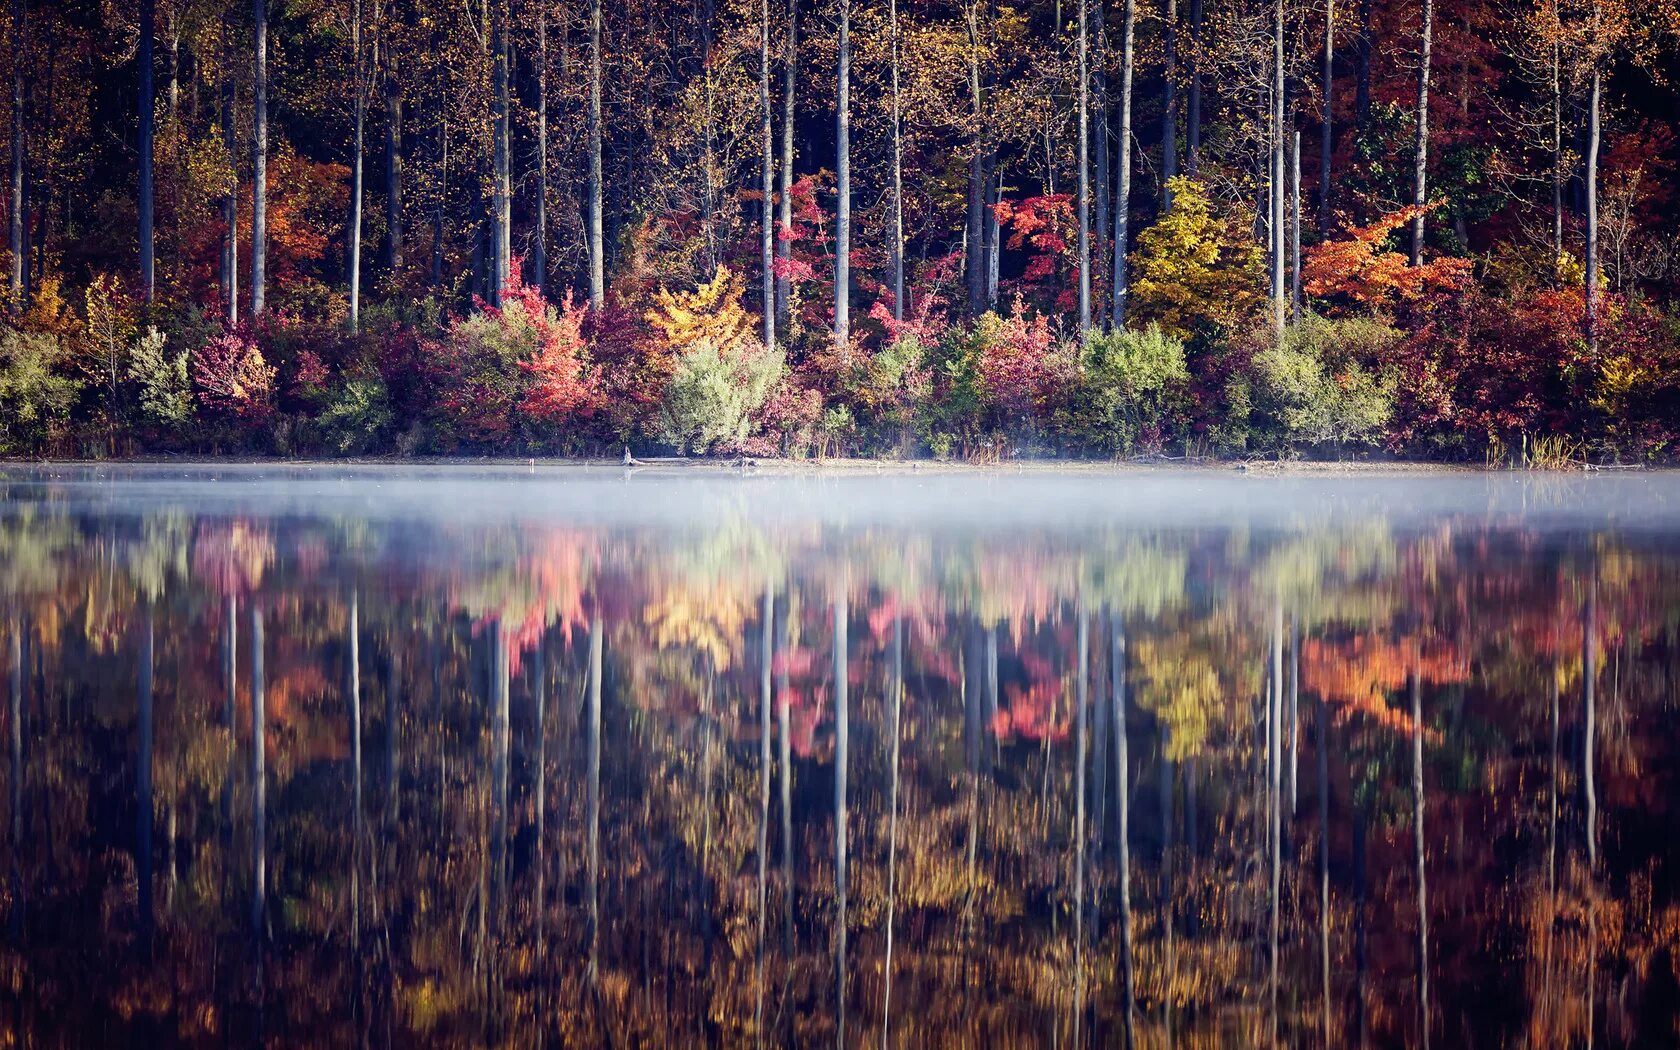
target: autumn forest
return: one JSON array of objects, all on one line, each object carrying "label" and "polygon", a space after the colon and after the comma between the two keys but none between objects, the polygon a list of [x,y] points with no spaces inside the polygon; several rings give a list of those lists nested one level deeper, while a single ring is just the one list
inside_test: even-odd
[{"label": "autumn forest", "polygon": [[1403,457],[1519,467],[1672,461],[1680,435],[1679,10],[1621,0],[598,0],[9,0],[4,320],[0,320],[0,455],[108,458],[145,455],[693,455],[1001,458]]}]

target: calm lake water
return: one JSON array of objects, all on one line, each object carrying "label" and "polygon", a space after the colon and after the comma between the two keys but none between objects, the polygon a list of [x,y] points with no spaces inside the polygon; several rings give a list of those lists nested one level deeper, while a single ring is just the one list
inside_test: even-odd
[{"label": "calm lake water", "polygon": [[1124,1046],[1287,1046],[1462,1047],[1675,1046],[1680,1034],[1680,477],[1672,475],[1269,477],[1229,473],[914,473],[772,476],[570,468],[262,468],[0,468],[0,665],[6,668],[0,892],[0,1046]]}]

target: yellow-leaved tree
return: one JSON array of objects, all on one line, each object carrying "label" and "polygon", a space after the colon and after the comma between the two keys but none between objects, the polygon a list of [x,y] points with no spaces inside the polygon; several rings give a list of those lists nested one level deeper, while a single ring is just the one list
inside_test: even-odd
[{"label": "yellow-leaved tree", "polygon": [[782,354],[767,350],[756,334],[757,322],[743,307],[741,281],[728,268],[719,266],[713,280],[690,292],[657,291],[654,306],[645,316],[663,345],[660,349],[672,367],[661,405],[658,422],[661,436],[682,451],[703,452],[737,447],[751,433],[756,415],[770,395],[782,373]]},{"label": "yellow-leaved tree", "polygon": [[1234,218],[1217,214],[1202,182],[1179,176],[1168,181],[1172,204],[1166,214],[1139,235],[1129,261],[1133,277],[1131,295],[1136,319],[1157,322],[1163,331],[1184,341],[1207,329],[1233,329],[1261,303],[1261,249]]}]

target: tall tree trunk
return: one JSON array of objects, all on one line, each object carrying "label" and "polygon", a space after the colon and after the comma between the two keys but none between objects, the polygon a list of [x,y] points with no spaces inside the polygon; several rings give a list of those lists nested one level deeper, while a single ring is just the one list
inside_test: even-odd
[{"label": "tall tree trunk", "polygon": [[[1113,726],[1117,825],[1116,834],[1119,851],[1118,893],[1121,917],[1119,936],[1120,969],[1123,1010],[1123,1050],[1131,1050],[1134,1045],[1135,988],[1130,890],[1129,798],[1129,769],[1127,725],[1126,668],[1126,644],[1121,616],[1115,613],[1111,621],[1110,682]],[[1129,47],[1132,0],[1127,0],[1127,51]],[[1122,90],[1129,96],[1129,75],[1128,86]],[[1122,157],[1127,147],[1122,143]]]},{"label": "tall tree trunk", "polygon": [[[772,104],[770,89],[770,65],[771,61],[769,0],[760,0],[760,63],[759,100],[761,119],[761,286],[763,336],[766,349],[773,353],[776,346],[777,312],[776,306],[774,185],[775,167]],[[766,636],[767,652],[770,639]]]},{"label": "tall tree trunk", "polygon": [[[383,49],[386,65],[383,73],[386,125],[386,237],[385,268],[392,282],[398,281],[404,263],[403,177],[404,172],[403,139],[404,106],[398,52],[387,39]],[[539,182],[539,217],[542,209],[542,194],[546,189],[546,168]],[[546,154],[546,125],[542,125],[544,133],[539,138],[541,151]],[[544,107],[539,109],[539,120],[546,120]],[[536,254],[540,257],[542,252],[540,242]]]},{"label": "tall tree trunk", "polygon": [[138,221],[141,277],[144,299],[149,303],[155,296],[155,235],[154,148],[155,126],[154,53],[156,0],[141,0],[137,64],[139,76],[139,134],[138,138],[139,180]]},{"label": "tall tree trunk", "polygon": [[602,120],[601,108],[602,76],[601,56],[602,40],[602,0],[591,0],[590,15],[590,54],[588,126],[589,178],[588,200],[590,307],[597,314],[605,308],[605,286],[603,208]]},{"label": "tall tree trunk", "polygon": [[508,0],[491,0],[493,67],[492,110],[493,128],[493,171],[491,219],[492,259],[489,271],[488,301],[493,305],[500,305],[502,287],[509,279],[511,266],[511,112],[508,23],[509,19]]},{"label": "tall tree trunk", "polygon": [[1334,86],[1335,0],[1325,0],[1325,11],[1323,35],[1321,125],[1319,191],[1319,228],[1321,236],[1328,237],[1331,223],[1332,175],[1334,136]]},{"label": "tall tree trunk", "polygon": [[889,281],[893,299],[892,309],[895,320],[902,321],[905,307],[905,279],[902,160],[902,122],[900,88],[900,42],[897,0],[889,0],[891,163],[890,188],[890,216]]},{"label": "tall tree trunk", "polygon": [[1274,331],[1281,338],[1286,319],[1286,296],[1284,284],[1284,256],[1286,248],[1284,223],[1285,205],[1285,101],[1286,81],[1285,58],[1285,6],[1283,0],[1275,0],[1274,9],[1270,133],[1271,158],[1268,182],[1270,209],[1269,225],[1270,241],[1270,284]]},{"label": "tall tree trunk", "polygon": [[1552,203],[1552,240],[1553,268],[1555,272],[1564,252],[1564,201],[1565,163],[1563,140],[1562,44],[1558,37],[1561,24],[1557,0],[1551,0],[1549,5],[1552,40],[1550,46],[1550,74],[1552,166],[1551,177]]},{"label": "tall tree trunk", "polygon": [[[848,612],[843,583],[832,604],[834,629],[835,763],[835,785],[834,789],[837,911],[836,941],[837,1047],[844,1049],[847,1045],[845,1029],[847,997],[847,878],[848,856],[847,811],[849,749],[848,656]],[[843,9],[848,0],[841,0]]]},{"label": "tall tree trunk", "polygon": [[[1296,129],[1292,134],[1290,160],[1291,165],[1290,178],[1291,201],[1289,223],[1290,267],[1290,318],[1292,323],[1300,324],[1302,305],[1301,266],[1301,173],[1300,161],[1301,133]],[[1290,744],[1291,766],[1289,779],[1290,789],[1289,793],[1292,812],[1296,801],[1295,734],[1298,663],[1291,676],[1291,705]],[[1296,658],[1292,647],[1292,659]],[[1294,636],[1292,627],[1292,646]]]},{"label": "tall tree trunk", "polygon": [[1163,215],[1170,210],[1172,202],[1170,180],[1178,175],[1177,128],[1177,47],[1178,13],[1177,0],[1164,0],[1162,35],[1164,58],[1162,96],[1161,135],[1162,162],[1161,175],[1160,211]]},{"label": "tall tree trunk", "polygon": [[888,686],[889,718],[891,723],[889,761],[890,769],[888,811],[887,908],[885,922],[885,958],[883,972],[884,988],[882,1010],[882,1050],[887,1050],[889,1042],[893,969],[894,925],[896,902],[896,850],[899,804],[901,732],[904,685],[903,626],[900,614],[895,611],[890,651],[891,675]]},{"label": "tall tree trunk", "polygon": [[1355,118],[1357,127],[1362,131],[1367,127],[1371,101],[1371,86],[1372,58],[1375,43],[1374,36],[1375,31],[1372,19],[1372,0],[1359,0],[1358,12],[1359,18],[1359,29],[1355,46],[1355,76],[1356,82],[1355,105]]},{"label": "tall tree trunk", "polygon": [[364,72],[362,36],[362,0],[354,0],[352,7],[353,131],[351,191],[348,243],[349,326],[352,336],[359,334],[361,249],[364,188],[365,101],[366,91]]},{"label": "tall tree trunk", "polygon": [[1082,344],[1088,338],[1091,325],[1091,273],[1089,162],[1089,112],[1090,100],[1088,66],[1088,0],[1078,0],[1078,97],[1077,200],[1078,242],[1077,246],[1079,333]]},{"label": "tall tree trunk", "polygon": [[254,142],[253,159],[252,265],[250,299],[250,312],[253,317],[261,316],[265,308],[267,273],[267,194],[268,130],[268,0],[252,0],[255,26],[255,47],[253,101]]},{"label": "tall tree trunk", "polygon": [[13,314],[21,313],[26,306],[25,179],[25,139],[24,70],[27,54],[25,42],[26,26],[26,8],[24,0],[12,0],[10,13],[12,54],[11,133],[10,153],[11,171],[9,213],[9,234],[10,268],[8,280],[10,309]]},{"label": "tall tree trunk", "polygon": [[1191,25],[1192,43],[1191,72],[1186,109],[1186,133],[1187,173],[1193,180],[1199,176],[1202,114],[1203,76],[1203,57],[1202,53],[1204,10],[1204,0],[1191,0]]},{"label": "tall tree trunk", "polygon": [[[799,0],[788,0],[788,33],[783,64],[781,149],[778,200],[779,235],[776,248],[777,259],[784,267],[791,260],[792,226],[792,210],[791,195],[795,150],[795,122],[798,54],[798,26]],[[776,278],[775,307],[778,322],[785,325],[788,319],[791,288],[790,278],[784,273]]]},{"label": "tall tree trunk", "polygon": [[968,162],[968,198],[964,253],[968,313],[972,317],[979,316],[985,309],[986,293],[985,210],[987,189],[985,166],[985,140],[981,69],[981,14],[979,0],[969,0],[965,12],[968,41],[968,72],[972,127],[971,142],[972,152]]},{"label": "tall tree trunk", "polygon": [[[1599,201],[1598,184],[1601,135],[1601,110],[1602,76],[1598,61],[1594,59],[1591,74],[1588,109],[1588,134],[1585,184],[1586,214],[1585,334],[1589,353],[1596,355],[1598,347],[1599,247]],[[1594,22],[1597,22],[1597,4],[1594,4]]]},{"label": "tall tree trunk", "polygon": [[226,321],[230,327],[237,324],[239,315],[238,294],[239,276],[238,241],[239,233],[238,220],[239,152],[236,122],[236,84],[233,72],[233,17],[229,10],[224,12],[221,24],[222,69],[220,87],[220,121],[227,161],[229,166],[228,191],[222,202],[224,233],[221,264],[221,283],[226,302]]},{"label": "tall tree trunk", "polygon": [[[1106,0],[1097,0],[1091,12],[1095,42],[1092,66],[1092,95],[1091,108],[1096,115],[1093,140],[1095,149],[1093,178],[1094,184],[1095,210],[1091,249],[1094,297],[1102,295],[1102,286],[1109,276],[1108,234],[1111,228],[1110,197],[1110,152],[1111,126],[1106,72],[1107,52],[1105,21]],[[1094,300],[1093,313],[1097,323],[1106,325],[1106,310]],[[1102,791],[1099,785],[1093,795],[1101,807]],[[1101,817],[1095,820],[1100,840]]]},{"label": "tall tree trunk", "polygon": [[149,950],[152,938],[154,915],[152,875],[153,836],[154,666],[154,637],[153,606],[147,601],[142,626],[138,691],[138,723],[139,749],[136,785],[136,840],[135,853],[142,945]]},{"label": "tall tree trunk", "polygon": [[1427,885],[1425,867],[1424,794],[1421,694],[1420,673],[1414,668],[1411,677],[1412,765],[1413,822],[1418,918],[1418,952],[1419,1046],[1427,1050],[1430,1044],[1429,939],[1428,932]]},{"label": "tall tree trunk", "polygon": [[[1428,113],[1432,50],[1434,0],[1422,0],[1422,13],[1413,182],[1413,204],[1420,208],[1427,202]],[[1420,213],[1412,221],[1410,259],[1412,266],[1421,264],[1424,239],[1424,216]]]},{"label": "tall tree trunk", "polygon": [[1135,0],[1123,0],[1123,16],[1119,127],[1118,132],[1118,173],[1114,199],[1113,274],[1110,324],[1116,329],[1124,328],[1128,292],[1127,254],[1129,250],[1129,217],[1131,184],[1132,106],[1136,11]]},{"label": "tall tree trunk", "polygon": [[713,62],[715,14],[715,0],[703,0],[701,15],[702,82],[705,114],[703,133],[702,191],[701,210],[702,259],[704,268],[709,277],[718,262],[715,209],[716,151],[716,92]]},{"label": "tall tree trunk", "polygon": [[545,293],[548,267],[548,102],[549,47],[548,36],[548,3],[537,3],[537,55],[536,62],[537,84],[537,189],[535,205],[535,236],[532,243],[530,260],[527,266],[529,282],[541,293]]},{"label": "tall tree trunk", "polygon": [[834,315],[833,335],[842,355],[846,353],[849,341],[849,302],[851,214],[850,157],[850,0],[838,0],[836,127],[836,186],[837,198],[835,240]]}]

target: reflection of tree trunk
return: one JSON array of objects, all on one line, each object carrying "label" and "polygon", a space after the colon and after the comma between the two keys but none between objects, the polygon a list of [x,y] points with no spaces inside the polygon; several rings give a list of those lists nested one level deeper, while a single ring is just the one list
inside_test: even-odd
[{"label": "reflection of tree trunk", "polygon": [[589,642],[588,693],[588,755],[587,836],[589,943],[588,982],[599,992],[599,942],[600,938],[599,881],[600,768],[601,760],[602,631],[601,617],[598,612],[591,618]]},{"label": "reflection of tree trunk", "polygon": [[791,980],[793,962],[795,955],[795,923],[794,908],[795,894],[793,861],[794,847],[792,828],[792,762],[790,728],[790,710],[791,692],[786,661],[790,631],[787,619],[789,602],[784,602],[782,611],[777,614],[781,619],[777,635],[780,640],[783,660],[777,671],[779,766],[781,771],[780,796],[782,875],[785,908],[784,953],[788,980]]},{"label": "reflection of tree trunk", "polygon": [[1352,845],[1355,906],[1355,968],[1356,972],[1355,1025],[1358,1035],[1357,1046],[1364,1048],[1368,1042],[1368,1014],[1366,998],[1366,980],[1368,965],[1368,950],[1366,920],[1367,890],[1367,866],[1366,849],[1367,817],[1363,804],[1355,801]]},{"label": "reflection of tree trunk", "polygon": [[836,945],[837,1046],[845,1048],[847,937],[847,780],[849,753],[848,664],[847,608],[845,596],[842,591],[833,601],[834,639],[835,751],[835,828],[837,913]]},{"label": "reflection of tree trunk", "polygon": [[262,611],[253,605],[251,616],[252,669],[251,674],[252,733],[253,742],[251,756],[254,871],[252,907],[252,922],[258,940],[262,939],[265,927],[266,897],[266,801],[264,624]]},{"label": "reflection of tree trunk", "polygon": [[509,719],[510,695],[510,642],[504,626],[499,620],[493,625],[492,638],[493,683],[494,695],[492,718],[494,813],[495,824],[492,832],[492,876],[494,880],[494,904],[492,915],[498,934],[501,929],[505,902],[508,826],[510,728]]},{"label": "reflection of tree trunk", "polygon": [[[1087,741],[1087,715],[1089,684],[1089,614],[1081,597],[1077,614],[1077,663],[1075,671],[1076,692],[1075,819],[1073,833],[1075,850],[1074,893],[1074,942],[1075,980],[1073,1046],[1082,1047],[1083,1020],[1085,1008],[1084,955],[1085,800]],[[1083,32],[1084,0],[1081,0],[1081,28]]]},{"label": "reflection of tree trunk", "polygon": [[14,940],[20,932],[22,915],[22,860],[23,768],[22,731],[23,659],[22,630],[19,618],[14,614],[9,623],[9,651],[8,702],[10,802],[9,843],[11,860],[12,906],[9,923]]},{"label": "reflection of tree trunk", "polygon": [[1597,604],[1596,580],[1589,590],[1585,610],[1582,639],[1583,693],[1583,787],[1586,816],[1585,838],[1589,866],[1597,864],[1597,798],[1595,778],[1596,688],[1597,660],[1596,635]]},{"label": "reflection of tree trunk", "polygon": [[1122,620],[1117,614],[1112,618],[1111,679],[1115,764],[1117,836],[1120,863],[1118,893],[1121,912],[1120,948],[1123,1009],[1124,1048],[1130,1050],[1134,1043],[1135,988],[1132,953],[1132,920],[1130,896],[1129,797],[1126,710],[1126,646]]},{"label": "reflection of tree trunk", "polygon": [[1162,832],[1162,846],[1159,899],[1164,937],[1166,979],[1164,983],[1163,1006],[1166,1042],[1169,1050],[1174,1044],[1174,1014],[1175,1000],[1172,992],[1176,975],[1176,961],[1173,852],[1174,848],[1174,768],[1170,753],[1170,729],[1163,721],[1159,727],[1158,786]]},{"label": "reflection of tree trunk", "polygon": [[1552,1007],[1553,943],[1558,911],[1558,884],[1557,877],[1559,806],[1560,724],[1560,692],[1557,667],[1553,661],[1550,710],[1551,726],[1550,803],[1548,846],[1548,897],[1549,905],[1544,954],[1544,970],[1542,1008],[1546,1021],[1545,1030],[1550,1030]]},{"label": "reflection of tree trunk", "polygon": [[1411,682],[1412,744],[1412,785],[1415,858],[1418,901],[1418,949],[1419,1045],[1427,1050],[1430,1040],[1430,1026],[1427,889],[1425,867],[1424,799],[1421,690],[1420,674],[1414,669]]},{"label": "reflection of tree trunk", "polygon": [[1271,669],[1268,699],[1267,728],[1269,827],[1270,871],[1270,1021],[1271,1045],[1276,1048],[1279,1037],[1279,968],[1281,853],[1281,751],[1283,672],[1283,619],[1281,602],[1274,602],[1271,644]]},{"label": "reflection of tree trunk", "polygon": [[360,883],[364,834],[362,758],[362,727],[359,652],[359,596],[353,589],[349,600],[346,636],[348,659],[346,690],[350,727],[353,808],[351,866],[351,950],[355,965],[356,981],[353,1007],[361,1044],[366,1045],[367,1029],[362,1007],[362,952]]},{"label": "reflection of tree trunk", "polygon": [[[1300,635],[1299,624],[1295,614],[1291,612],[1289,628],[1289,656],[1290,660],[1288,714],[1289,748],[1288,790],[1289,812],[1292,817],[1298,809],[1298,798],[1300,731],[1299,710],[1300,660]],[[1299,278],[1299,265],[1295,270],[1295,277]],[[1295,253],[1297,265],[1299,261],[1299,250]],[[1295,240],[1298,250],[1298,235]]]},{"label": "reflection of tree trunk", "polygon": [[[764,968],[767,916],[767,859],[771,780],[771,724],[774,599],[772,590],[767,584],[763,598],[761,624],[760,735],[759,761],[760,771],[760,822],[757,846],[758,862],[758,942],[755,969],[755,991],[754,1030],[758,1045],[762,1046],[764,1041]],[[765,312],[773,314],[773,289],[766,299]],[[765,196],[766,224],[769,220],[770,198]],[[768,152],[768,131],[766,131],[766,148]]]},{"label": "reflection of tree trunk", "polygon": [[386,772],[386,820],[392,827],[396,826],[399,814],[400,786],[400,741],[402,678],[402,657],[397,636],[394,631],[390,637],[388,659],[386,667]]},{"label": "reflection of tree trunk", "polygon": [[1330,741],[1328,717],[1323,695],[1316,696],[1316,740],[1319,813],[1319,896],[1322,1027],[1322,1040],[1325,1047],[1331,1046],[1331,1015],[1329,842],[1328,835],[1329,806],[1328,753]]},{"label": "reflection of tree trunk", "polygon": [[[532,660],[531,686],[535,720],[536,752],[534,775],[536,882],[533,911],[535,932],[534,944],[538,986],[546,993],[548,955],[545,929],[546,907],[546,681],[547,680],[546,633],[539,638]],[[546,1031],[546,1010],[538,1016],[537,1037],[539,1046],[544,1042]],[[546,995],[539,993],[539,1003],[546,1001]]]},{"label": "reflection of tree trunk", "polygon": [[902,702],[904,689],[903,628],[900,615],[895,612],[890,656],[892,669],[888,690],[891,723],[889,816],[887,882],[887,902],[884,977],[882,1050],[886,1050],[889,1041],[893,968],[894,924],[896,900],[896,845],[899,797]]},{"label": "reflection of tree trunk", "polygon": [[143,949],[149,952],[153,929],[152,847],[153,829],[153,786],[152,782],[154,739],[153,729],[154,615],[152,606],[148,603],[145,610],[140,657],[139,682],[139,751],[136,790],[136,865],[138,877],[138,903]]}]

